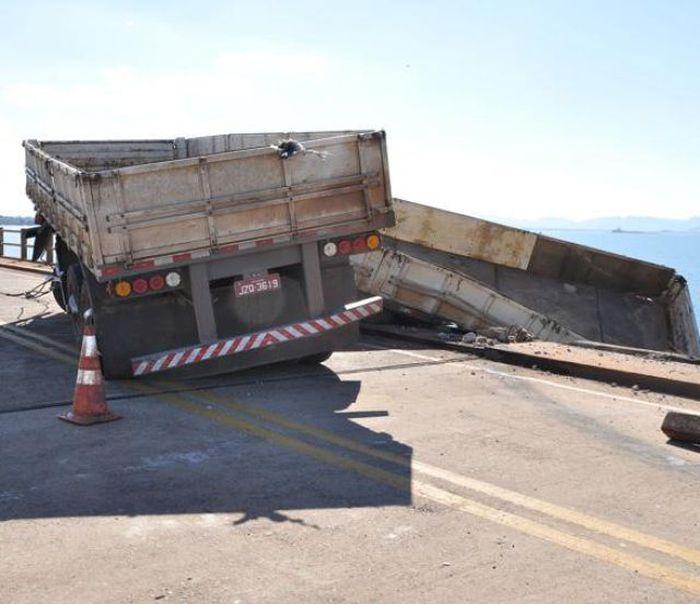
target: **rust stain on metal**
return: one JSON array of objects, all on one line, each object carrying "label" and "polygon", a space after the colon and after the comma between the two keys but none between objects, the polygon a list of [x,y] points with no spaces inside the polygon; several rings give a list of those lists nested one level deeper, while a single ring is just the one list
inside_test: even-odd
[{"label": "rust stain on metal", "polygon": [[526,270],[538,235],[477,219],[402,200],[396,198],[395,203],[397,226],[386,230],[387,235],[396,239],[411,242],[433,249],[497,263],[515,268]]}]

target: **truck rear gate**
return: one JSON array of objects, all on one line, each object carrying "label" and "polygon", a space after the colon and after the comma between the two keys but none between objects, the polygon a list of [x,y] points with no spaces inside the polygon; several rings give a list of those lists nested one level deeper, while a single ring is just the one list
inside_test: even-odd
[{"label": "truck rear gate", "polygon": [[[300,338],[277,338],[277,331],[315,319],[327,321],[358,301],[347,254],[365,251],[378,243],[373,231],[394,224],[384,133],[379,131],[346,131],[340,132],[247,134],[145,141],[25,142],[27,192],[59,237],[59,267],[75,306],[93,306],[106,375],[125,378],[147,358],[169,358],[157,367],[175,368],[173,358],[240,367],[332,351],[356,338],[356,320]],[[219,361],[212,362],[213,354],[178,355],[180,350],[214,346],[254,334],[253,344],[242,354],[219,355]],[[294,153],[287,157],[280,142],[292,138]],[[371,300],[358,307],[375,313],[379,305]]]}]

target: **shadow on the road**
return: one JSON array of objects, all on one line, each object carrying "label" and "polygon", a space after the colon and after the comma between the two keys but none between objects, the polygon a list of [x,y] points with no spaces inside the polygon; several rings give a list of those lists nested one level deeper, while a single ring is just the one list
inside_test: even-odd
[{"label": "shadow on the road", "polygon": [[667,444],[675,447],[695,452],[700,454],[700,444],[685,442],[672,439],[667,440]]},{"label": "shadow on the road", "polygon": [[[57,408],[0,414],[0,520],[61,517],[222,513],[241,514],[231,522],[237,524],[264,517],[274,522],[290,522],[311,528],[293,511],[323,508],[373,507],[411,504],[410,492],[370,480],[350,469],[342,468],[327,455],[338,455],[387,470],[410,484],[410,464],[393,464],[336,446],[311,433],[304,434],[260,415],[241,413],[241,408],[264,411],[283,419],[324,430],[370,447],[392,452],[410,462],[412,449],[371,424],[384,425],[387,409],[353,409],[362,382],[340,377],[324,365],[309,368],[287,363],[213,378],[169,381],[176,398],[153,396],[112,400],[111,407],[125,418],[113,423],[82,428],[56,421]],[[0,360],[15,360],[14,365],[0,371],[2,381],[1,406],[71,397],[75,369],[0,339]],[[25,327],[71,344],[72,332],[64,317],[50,317]],[[244,428],[251,424],[269,431],[262,434]],[[319,456],[298,451],[310,444]],[[125,383],[108,385],[123,390],[129,388]],[[289,437],[302,446],[289,446]]]},{"label": "shadow on the road", "polygon": [[[48,355],[54,354],[65,355],[77,355],[78,349],[72,323],[68,316],[62,313],[29,319],[5,326],[0,326],[0,330],[10,337],[0,337],[0,413],[28,407],[59,403],[71,399],[75,382],[76,366],[63,363]],[[40,338],[23,336],[23,339],[36,349],[29,349],[11,338],[15,337],[15,330],[45,337],[62,345],[63,349],[50,344]],[[9,421],[1,418],[0,422]]]}]

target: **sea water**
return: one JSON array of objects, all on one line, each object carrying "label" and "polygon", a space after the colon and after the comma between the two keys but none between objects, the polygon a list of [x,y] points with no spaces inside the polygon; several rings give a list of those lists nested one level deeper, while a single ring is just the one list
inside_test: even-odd
[{"label": "sea water", "polygon": [[591,230],[542,230],[543,235],[572,242],[669,267],[687,279],[696,315],[700,312],[700,231],[622,232]]},{"label": "sea water", "polygon": [[[22,229],[31,228],[36,225],[10,225],[0,224],[0,228],[4,230],[3,237],[4,244],[3,251],[3,255],[12,258],[20,258],[21,254],[21,249],[17,246],[8,244],[20,244],[20,232],[6,232],[9,230],[18,231]],[[28,249],[27,256],[31,259],[34,238],[26,240]]]}]

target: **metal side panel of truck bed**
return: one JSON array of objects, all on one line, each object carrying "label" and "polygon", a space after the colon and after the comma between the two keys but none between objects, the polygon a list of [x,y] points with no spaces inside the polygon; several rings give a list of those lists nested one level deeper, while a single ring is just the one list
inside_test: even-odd
[{"label": "metal side panel of truck bed", "polygon": [[[340,132],[241,134],[157,140],[109,141],[25,141],[27,192],[39,211],[99,281],[153,267],[245,252],[252,249],[308,241],[387,226],[393,221],[385,136],[383,131],[344,131]],[[303,143],[304,150],[284,159],[274,146],[287,137]]]}]

